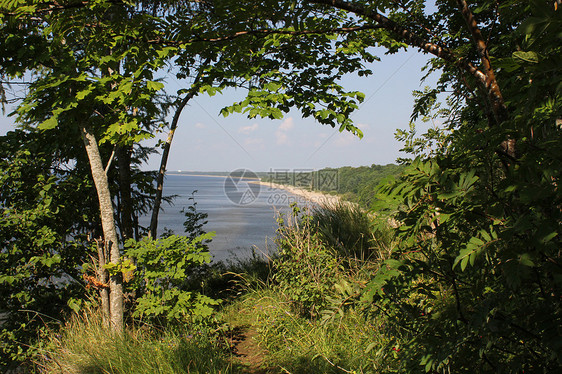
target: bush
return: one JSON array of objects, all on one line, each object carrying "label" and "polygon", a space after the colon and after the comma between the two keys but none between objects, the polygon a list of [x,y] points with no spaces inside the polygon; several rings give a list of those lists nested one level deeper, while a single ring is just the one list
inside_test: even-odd
[{"label": "bush", "polygon": [[300,209],[294,205],[293,215],[288,217],[287,223],[284,218],[280,216],[278,234],[276,241],[278,248],[278,257],[274,262],[274,279],[280,288],[290,294],[297,311],[303,315],[316,316],[327,304],[327,298],[334,293],[334,284],[341,275],[342,265],[335,250],[327,245],[322,239],[320,234],[313,230],[311,224],[311,217],[308,213],[299,217]]},{"label": "bush", "polygon": [[333,205],[316,207],[312,212],[312,226],[317,229],[322,238],[328,245],[336,250],[340,256],[366,259],[370,257],[374,244],[370,220],[367,213],[355,204],[344,202],[339,202]]},{"label": "bush", "polygon": [[186,287],[189,278],[194,269],[210,261],[210,254],[202,243],[211,239],[214,234],[210,233],[198,236],[194,239],[174,235],[159,239],[144,238],[140,241],[129,240],[126,244],[126,255],[134,260],[136,264],[137,275],[130,287],[137,294],[132,317],[143,318],[151,321],[168,322],[184,322],[209,317],[213,311],[212,306],[218,304],[217,300],[193,291]]}]

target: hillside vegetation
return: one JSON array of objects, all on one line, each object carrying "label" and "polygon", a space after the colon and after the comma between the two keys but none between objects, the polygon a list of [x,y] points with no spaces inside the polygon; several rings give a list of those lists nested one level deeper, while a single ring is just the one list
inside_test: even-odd
[{"label": "hillside vegetation", "polygon": [[262,181],[290,185],[311,190],[337,194],[346,200],[359,204],[363,208],[369,209],[374,201],[376,188],[386,178],[398,176],[404,169],[403,165],[388,164],[386,165],[378,165],[374,164],[370,166],[330,168],[321,169],[316,171],[300,171],[281,173],[271,172],[262,177]]},{"label": "hillside vegetation", "polygon": [[[17,128],[0,138],[0,370],[8,372],[71,373],[511,373],[562,373],[562,0],[397,0],[222,0],[218,1],[0,0],[0,103],[16,103]],[[291,214],[279,218],[276,256],[209,266],[213,233],[205,233],[206,214],[193,206],[185,209],[185,236],[157,231],[168,155],[182,112],[196,96],[241,91],[240,101],[228,104],[220,112],[279,120],[289,113],[359,136],[363,135],[352,119],[366,99],[364,93],[344,88],[344,76],[355,75],[368,87],[369,65],[379,58],[372,53],[395,53],[407,48],[430,55],[424,73],[439,75],[434,85],[415,92],[410,128],[396,132],[408,157],[402,170],[393,166],[319,171],[295,176],[295,185],[342,194],[359,203],[303,210],[295,205]],[[145,172],[142,168],[150,154],[162,150],[158,172]],[[169,135],[152,149],[140,142],[161,136],[166,127]],[[417,120],[432,123],[426,133],[415,132]],[[149,228],[138,223],[141,215],[151,215]],[[397,176],[379,184],[377,179],[387,172]],[[200,158],[216,149],[202,146]],[[182,82],[186,86],[166,85],[165,81]]]}]

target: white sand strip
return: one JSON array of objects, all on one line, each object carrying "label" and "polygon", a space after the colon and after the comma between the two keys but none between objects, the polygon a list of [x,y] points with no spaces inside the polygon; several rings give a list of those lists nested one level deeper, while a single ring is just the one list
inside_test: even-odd
[{"label": "white sand strip", "polygon": [[276,190],[285,191],[298,196],[303,197],[307,201],[316,204],[324,206],[328,205],[334,205],[340,202],[340,197],[335,195],[328,194],[317,191],[311,191],[304,189],[288,185],[284,185],[271,182],[256,181],[252,181],[248,183],[258,183],[270,190]]}]

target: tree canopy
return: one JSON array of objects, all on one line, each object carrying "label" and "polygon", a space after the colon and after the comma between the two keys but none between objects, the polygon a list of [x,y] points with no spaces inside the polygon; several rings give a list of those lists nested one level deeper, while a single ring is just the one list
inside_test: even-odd
[{"label": "tree canopy", "polygon": [[[292,108],[321,123],[362,135],[349,118],[365,96],[342,87],[341,78],[350,73],[369,75],[362,63],[375,60],[372,47],[383,47],[387,54],[411,47],[433,56],[427,72],[441,75],[437,87],[418,93],[412,119],[437,115],[444,127],[415,138],[415,131],[400,133],[414,158],[400,179],[382,188],[377,196],[379,213],[388,212],[400,225],[396,232],[403,242],[366,288],[363,300],[393,316],[396,336],[405,346],[400,365],[404,371],[471,371],[471,362],[486,372],[552,371],[560,367],[561,323],[560,205],[561,125],[562,10],[559,0],[435,0],[435,13],[419,0],[166,1],[158,2],[107,0],[85,1],[0,1],[0,78],[32,77],[24,99],[17,111],[20,129],[2,138],[2,256],[0,285],[11,325],[1,332],[10,342],[18,341],[26,325],[17,310],[35,309],[51,315],[57,311],[41,309],[41,297],[53,292],[60,301],[59,311],[77,304],[78,288],[85,286],[78,273],[90,254],[97,256],[99,291],[108,321],[118,331],[123,326],[123,279],[132,268],[123,255],[123,241],[143,236],[134,218],[151,207],[152,187],[136,167],[147,153],[138,143],[165,126],[166,110],[182,111],[187,100],[197,94],[212,94],[231,87],[246,88],[246,98],[223,109],[224,116],[238,111],[252,117],[280,118]],[[179,78],[191,78],[192,85],[165,96],[162,79],[169,66]],[[3,365],[21,354],[13,343],[2,348],[9,357]],[[172,240],[145,244],[152,249],[181,242]],[[64,292],[55,280],[57,276],[65,278]],[[445,107],[438,108],[442,95],[448,95]]]}]

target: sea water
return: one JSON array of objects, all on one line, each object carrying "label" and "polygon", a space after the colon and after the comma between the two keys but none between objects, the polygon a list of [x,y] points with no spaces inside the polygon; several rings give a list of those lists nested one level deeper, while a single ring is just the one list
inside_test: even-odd
[{"label": "sea water", "polygon": [[280,213],[286,214],[290,212],[290,206],[291,202],[297,202],[301,205],[306,203],[303,199],[279,189],[274,189],[266,185],[255,184],[256,181],[235,179],[233,185],[233,180],[227,177],[177,174],[166,175],[164,187],[164,196],[176,195],[173,205],[163,204],[163,210],[159,215],[158,229],[160,234],[166,229],[172,230],[175,234],[182,235],[184,231],[183,223],[186,217],[180,212],[195,202],[197,211],[208,214],[207,222],[203,229],[208,232],[213,231],[217,234],[208,246],[215,262],[236,257],[243,258],[250,256],[254,250],[258,255],[271,255],[275,250],[274,239],[277,227],[277,218]]}]

